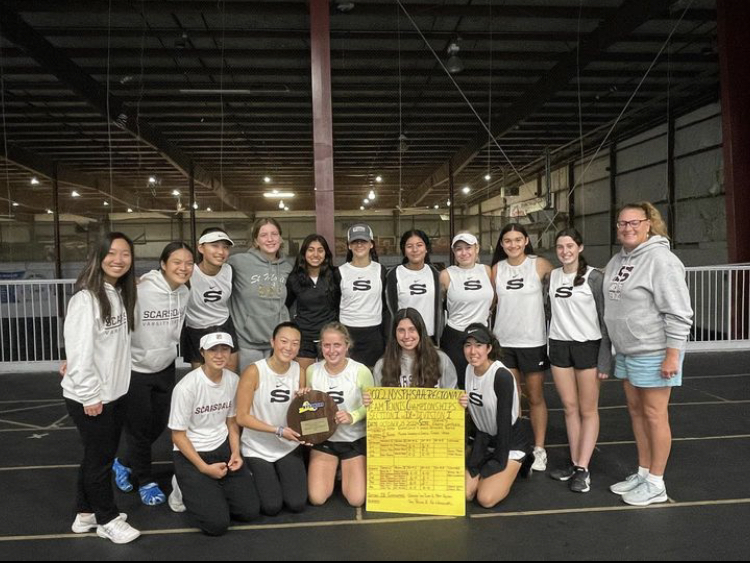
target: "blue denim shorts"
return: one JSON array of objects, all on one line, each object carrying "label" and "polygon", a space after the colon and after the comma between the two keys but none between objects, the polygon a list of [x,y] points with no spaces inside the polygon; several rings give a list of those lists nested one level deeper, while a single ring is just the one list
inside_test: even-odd
[{"label": "blue denim shorts", "polygon": [[661,372],[661,366],[666,356],[666,352],[648,355],[630,355],[616,354],[615,365],[615,377],[628,380],[634,387],[647,388],[677,387],[682,385],[682,368],[684,357],[684,352],[680,353],[679,371],[673,378],[663,378]]}]

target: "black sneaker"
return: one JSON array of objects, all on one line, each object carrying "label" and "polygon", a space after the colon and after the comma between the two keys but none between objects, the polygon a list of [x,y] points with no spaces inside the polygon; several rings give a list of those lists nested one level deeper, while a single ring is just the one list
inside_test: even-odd
[{"label": "black sneaker", "polygon": [[581,467],[575,467],[575,471],[570,482],[569,487],[572,492],[585,493],[590,490],[590,472]]},{"label": "black sneaker", "polygon": [[560,481],[567,481],[572,478],[575,473],[575,466],[571,463],[561,468],[558,468],[550,472],[549,476],[553,479]]}]

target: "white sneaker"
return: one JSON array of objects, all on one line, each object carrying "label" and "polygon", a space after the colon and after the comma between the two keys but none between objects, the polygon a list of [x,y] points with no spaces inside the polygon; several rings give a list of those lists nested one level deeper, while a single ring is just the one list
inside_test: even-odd
[{"label": "white sneaker", "polygon": [[[78,513],[70,529],[75,533],[80,534],[94,531],[97,527],[96,517],[94,513]],[[127,521],[127,514],[120,512],[119,516],[123,521]]]},{"label": "white sneaker", "polygon": [[541,472],[545,471],[547,466],[547,456],[546,449],[539,447],[534,447],[533,456],[534,454],[534,462],[531,467],[532,471],[536,471]]},{"label": "white sneaker", "polygon": [[181,491],[177,482],[176,478],[177,477],[173,475],[171,483],[172,485],[172,491],[168,498],[168,504],[170,508],[173,512],[179,513],[184,512],[187,510],[183,502]]},{"label": "white sneaker", "polygon": [[622,495],[622,500],[626,503],[635,506],[647,506],[654,503],[663,503],[669,500],[667,495],[665,486],[660,487],[646,480],[632,490]]},{"label": "white sneaker", "polygon": [[624,481],[621,481],[610,486],[610,491],[618,495],[623,495],[635,489],[645,481],[645,477],[641,477],[638,473],[630,474]]},{"label": "white sneaker", "polygon": [[125,544],[133,541],[139,537],[141,533],[130,525],[119,516],[106,524],[97,526],[97,534],[98,536],[109,540],[116,544]]}]

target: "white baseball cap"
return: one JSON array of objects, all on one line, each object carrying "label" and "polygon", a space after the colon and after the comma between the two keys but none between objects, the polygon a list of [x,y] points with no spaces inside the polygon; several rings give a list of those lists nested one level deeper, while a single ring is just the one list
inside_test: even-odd
[{"label": "white baseball cap", "polygon": [[216,332],[204,335],[200,340],[200,349],[208,350],[218,345],[226,345],[233,349],[234,346],[232,337],[228,333],[222,332]]},{"label": "white baseball cap", "polygon": [[454,237],[452,242],[451,247],[455,246],[457,242],[464,242],[470,245],[478,245],[478,240],[474,235],[470,233],[459,233]]},{"label": "white baseball cap", "polygon": [[229,243],[229,245],[233,246],[233,242],[224,231],[214,231],[201,236],[198,242],[199,245],[203,244],[216,242],[221,241],[225,241]]}]

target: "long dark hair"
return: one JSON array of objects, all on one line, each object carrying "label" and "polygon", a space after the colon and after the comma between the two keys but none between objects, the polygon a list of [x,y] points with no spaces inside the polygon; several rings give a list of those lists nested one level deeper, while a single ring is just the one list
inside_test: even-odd
[{"label": "long dark hair", "polygon": [[308,265],[306,261],[306,253],[311,243],[318,241],[323,248],[325,253],[325,258],[320,267],[319,276],[326,281],[326,293],[330,300],[334,292],[333,263],[333,257],[326,239],[322,235],[316,234],[310,234],[304,240],[301,246],[292,271],[290,277],[296,277],[301,287],[306,288],[312,287],[313,283],[308,272]]},{"label": "long dark hair", "polygon": [[[588,266],[587,262],[583,254],[579,252],[578,261],[578,267],[574,281],[574,286],[579,286],[583,284],[585,280],[585,276]],[[569,227],[558,232],[555,237],[555,244],[562,237],[570,237],[579,247],[583,245],[582,237],[578,231],[573,227]]]},{"label": "long dark hair", "polygon": [[398,311],[393,319],[391,337],[388,342],[383,359],[382,382],[382,387],[399,387],[400,383],[402,350],[396,339],[398,325],[403,320],[408,319],[413,323],[419,335],[420,340],[415,352],[415,360],[412,367],[411,387],[434,388],[438,383],[441,372],[440,359],[437,350],[428,334],[425,324],[420,313],[415,308],[405,308]]},{"label": "long dark hair", "polygon": [[406,265],[409,261],[405,254],[405,249],[408,239],[414,236],[419,237],[425,244],[427,252],[425,258],[425,264],[431,264],[430,255],[432,249],[430,240],[428,236],[424,231],[417,229],[413,229],[405,232],[400,239],[400,247],[403,258],[402,265]]},{"label": "long dark hair", "polygon": [[120,239],[125,240],[130,249],[131,257],[131,265],[128,271],[116,281],[115,286],[119,290],[127,316],[129,330],[133,332],[135,323],[135,308],[137,297],[135,269],[135,257],[133,241],[126,235],[119,232],[110,232],[100,239],[99,243],[91,252],[88,260],[84,268],[78,277],[75,286],[76,291],[88,290],[95,296],[99,304],[101,316],[103,320],[111,317],[111,304],[106,291],[104,275],[101,264],[108,254],[114,241]]},{"label": "long dark hair", "polygon": [[502,242],[504,235],[511,231],[516,231],[521,233],[524,237],[528,239],[528,242],[524,250],[525,255],[533,255],[534,253],[533,246],[526,230],[523,226],[517,223],[510,223],[504,227],[501,231],[497,241],[492,261],[492,266],[501,261],[507,259],[507,255],[503,247]]}]

